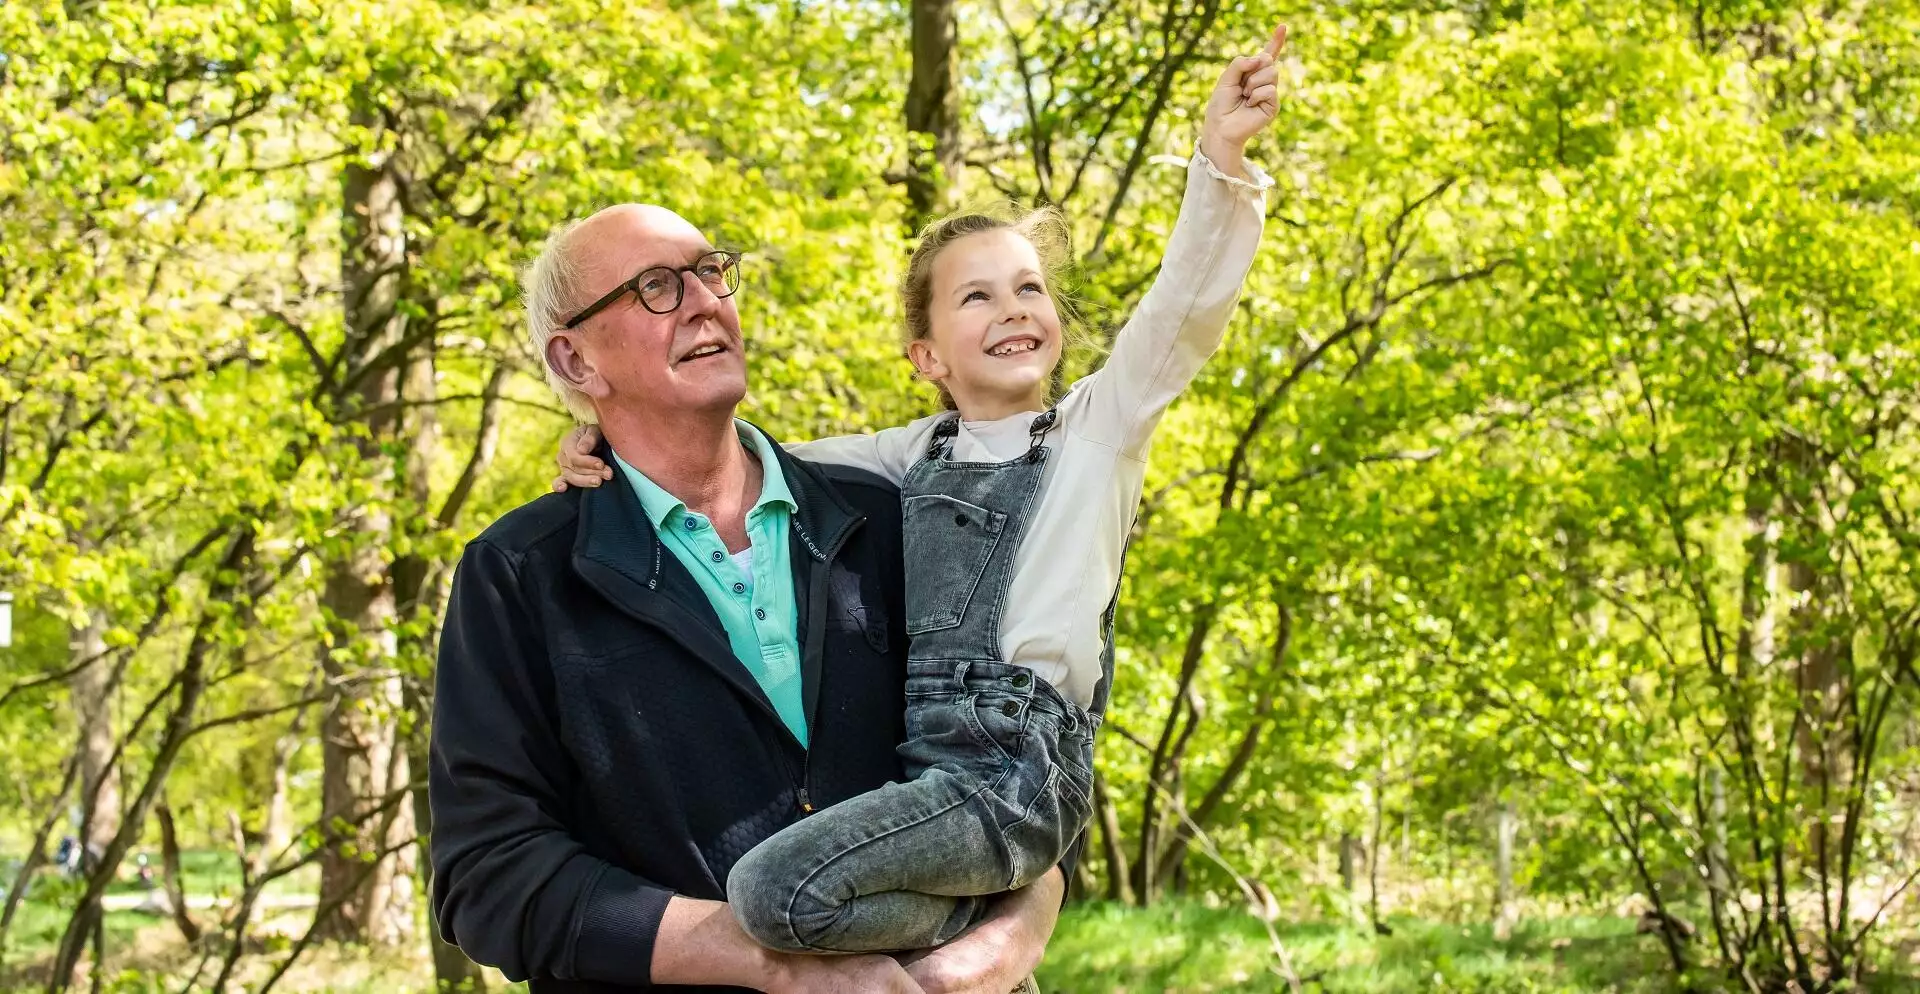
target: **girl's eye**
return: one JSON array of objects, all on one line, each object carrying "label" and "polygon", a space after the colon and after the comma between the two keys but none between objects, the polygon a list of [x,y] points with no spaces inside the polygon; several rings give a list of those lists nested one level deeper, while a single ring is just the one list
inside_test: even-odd
[{"label": "girl's eye", "polygon": [[1021,286],[1021,291],[1031,291],[1037,293],[1045,293],[1044,287],[1038,283],[1034,282],[1029,282]]},{"label": "girl's eye", "polygon": [[982,291],[976,290],[968,293],[963,299],[962,303],[969,303],[976,299],[984,300],[987,299],[986,294]]}]

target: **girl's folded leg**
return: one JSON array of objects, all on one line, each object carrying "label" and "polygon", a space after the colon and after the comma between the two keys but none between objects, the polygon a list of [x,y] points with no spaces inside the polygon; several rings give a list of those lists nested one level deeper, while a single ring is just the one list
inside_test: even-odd
[{"label": "girl's folded leg", "polygon": [[1019,872],[1005,845],[1002,828],[1010,816],[1006,802],[972,778],[936,768],[907,783],[889,784],[807,817],[761,843],[734,865],[727,882],[729,904],[744,930],[762,944],[779,951],[803,953],[885,952],[937,946],[953,938],[980,915],[986,898],[1013,888]]}]

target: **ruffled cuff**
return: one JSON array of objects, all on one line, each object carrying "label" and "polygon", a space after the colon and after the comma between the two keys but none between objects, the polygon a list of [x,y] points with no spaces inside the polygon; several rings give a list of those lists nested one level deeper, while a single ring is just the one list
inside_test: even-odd
[{"label": "ruffled cuff", "polygon": [[1251,159],[1245,159],[1244,164],[1251,177],[1251,181],[1230,175],[1221,170],[1202,152],[1196,147],[1191,163],[1204,167],[1207,173],[1214,178],[1256,194],[1263,194],[1275,186],[1273,178]]}]

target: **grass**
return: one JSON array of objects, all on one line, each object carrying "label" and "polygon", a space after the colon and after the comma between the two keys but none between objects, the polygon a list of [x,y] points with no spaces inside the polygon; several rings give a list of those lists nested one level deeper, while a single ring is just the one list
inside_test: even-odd
[{"label": "grass", "polygon": [[[1523,923],[1508,940],[1495,939],[1486,925],[1453,925],[1415,919],[1390,919],[1394,935],[1381,937],[1350,925],[1280,924],[1278,934],[1304,994],[1409,994],[1413,992],[1468,992],[1476,994],[1664,994],[1673,990],[1662,949],[1654,937],[1636,935],[1631,918],[1560,917]],[[1176,901],[1141,910],[1103,903],[1072,905],[1063,915],[1037,979],[1048,994],[1199,994],[1203,992],[1289,992],[1265,927],[1243,910]],[[423,948],[370,956],[365,950],[320,946],[306,952],[275,990],[293,994],[324,991],[340,994],[427,994],[431,971]],[[149,913],[125,911],[108,913],[109,990],[126,994],[178,991],[190,958],[171,922]],[[46,874],[23,905],[7,950],[7,963],[16,967],[48,960],[65,926],[77,883]],[[185,856],[183,872],[190,894],[239,890],[238,866],[225,854],[199,853]],[[282,959],[283,941],[243,960],[243,979],[251,988]],[[1861,994],[1920,993],[1920,980],[1891,973],[1875,976]],[[309,895],[317,880],[297,877],[270,890]],[[281,919],[297,935],[310,912],[288,909]],[[1884,965],[1911,972],[1905,955],[1896,955]],[[121,881],[112,892],[139,892],[138,881]],[[491,991],[524,991],[520,986],[504,986],[496,973]]]},{"label": "grass", "polygon": [[[7,940],[6,961],[12,965],[52,955],[67,925],[80,888],[77,882],[64,880],[43,872],[20,905]],[[143,930],[156,920],[153,915],[136,912],[110,912],[105,918],[106,944],[109,949],[124,948]]]},{"label": "grass", "polygon": [[[1278,925],[1277,930],[1303,994],[1410,994],[1414,992],[1467,992],[1477,994],[1666,994],[1676,989],[1663,947],[1655,936],[1635,934],[1635,920],[1615,917],[1560,917],[1522,923],[1508,940],[1495,939],[1487,925],[1453,925],[1415,919],[1388,919],[1394,935],[1377,936],[1359,927],[1327,924]],[[1109,904],[1077,905],[1064,913],[1037,978],[1048,994],[1121,994],[1291,991],[1264,926],[1240,908],[1212,908],[1192,902],[1169,902],[1145,910]],[[1858,990],[1860,994],[1917,994],[1920,981],[1912,972],[1919,957],[1882,946],[1877,971]],[[1716,976],[1695,977],[1696,990],[1714,990]]]},{"label": "grass", "polygon": [[[6,941],[5,960],[10,964],[32,963],[52,955],[67,925],[74,902],[80,891],[80,881],[64,877],[56,870],[44,867],[36,876],[17,913]],[[182,881],[189,896],[209,895],[237,896],[241,888],[240,866],[234,854],[216,851],[182,852]],[[137,945],[137,937],[158,925],[170,930],[173,926],[149,911],[115,910],[105,915],[106,945],[109,950],[124,949]],[[318,882],[317,869],[309,867],[267,884],[265,894],[311,895]],[[109,884],[106,893],[110,896],[145,893],[129,862],[125,875]],[[205,920],[212,913],[201,908],[193,914]],[[159,887],[157,854],[154,859],[155,887]]]},{"label": "grass", "polygon": [[[1280,926],[1278,932],[1304,991],[1332,994],[1394,994],[1417,991],[1474,992],[1478,994],[1560,994],[1564,992],[1652,993],[1668,989],[1657,944],[1634,934],[1632,920],[1565,918],[1520,927],[1508,941],[1495,940],[1486,926],[1458,926],[1411,920],[1391,921],[1393,936],[1377,936],[1354,928],[1322,924]],[[1154,992],[1289,991],[1277,958],[1262,923],[1239,909],[1215,909],[1189,903],[1173,903],[1142,910],[1102,904],[1076,907],[1064,915],[1038,978],[1044,991],[1114,994]]]},{"label": "grass", "polygon": [[[1323,994],[1456,991],[1484,994],[1557,994],[1580,991],[1649,994],[1666,991],[1658,949],[1651,939],[1633,936],[1631,921],[1615,919],[1559,919],[1523,928],[1508,942],[1495,941],[1484,927],[1451,926],[1411,920],[1393,922],[1396,935],[1384,938],[1333,925],[1285,925],[1280,934],[1305,991]],[[1209,908],[1196,903],[1171,903],[1143,910],[1102,904],[1075,905],[1064,913],[1039,976],[1042,989],[1055,994],[1147,994],[1151,992],[1288,991],[1264,928],[1242,910]],[[311,950],[276,990],[290,992],[326,991],[341,994],[400,994],[426,991],[429,967],[422,956],[373,961],[362,951],[324,947]],[[110,950],[178,942],[170,924],[145,914],[109,914]],[[66,919],[41,902],[31,900],[22,911],[45,916],[20,922],[40,934],[26,945],[49,953]],[[179,988],[125,974],[112,989],[128,992]],[[270,966],[264,959],[248,972],[257,978]],[[33,960],[16,946],[10,961]]]}]

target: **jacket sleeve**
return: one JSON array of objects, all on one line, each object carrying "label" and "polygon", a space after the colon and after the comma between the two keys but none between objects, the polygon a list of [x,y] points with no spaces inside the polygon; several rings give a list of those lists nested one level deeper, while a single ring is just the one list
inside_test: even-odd
[{"label": "jacket sleeve", "polygon": [[530,978],[592,981],[637,986],[649,985],[655,935],[672,893],[592,855],[567,830],[562,813],[579,785],[553,719],[553,688],[538,620],[527,608],[515,556],[482,540],[469,544],[457,568],[439,648],[430,755],[432,899],[444,937],[478,963],[496,966],[512,981]]}]

